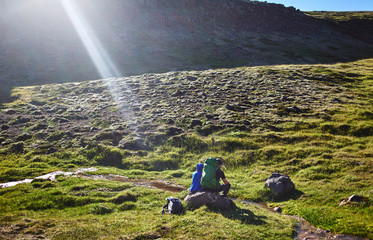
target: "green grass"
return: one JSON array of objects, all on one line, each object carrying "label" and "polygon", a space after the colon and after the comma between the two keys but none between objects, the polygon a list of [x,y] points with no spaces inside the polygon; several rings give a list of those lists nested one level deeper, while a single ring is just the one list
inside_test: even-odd
[{"label": "green grass", "polygon": [[[86,180],[73,178],[67,179],[60,179],[58,183],[48,188],[40,188],[33,185],[19,185],[13,188],[0,190],[1,216],[0,220],[1,224],[6,224],[10,221],[17,225],[24,224],[25,220],[32,221],[19,234],[26,234],[37,230],[56,239],[103,239],[122,238],[141,239],[151,236],[155,236],[172,239],[176,237],[208,239],[206,238],[215,238],[244,239],[248,235],[258,239],[270,238],[277,239],[290,239],[294,233],[294,221],[256,207],[239,204],[237,209],[230,211],[214,211],[205,207],[194,210],[188,210],[185,215],[178,215],[160,214],[161,209],[170,193],[159,190],[131,186],[126,183],[116,183],[105,181]],[[181,198],[185,197],[186,191],[175,196]]]},{"label": "green grass", "polygon": [[[27,149],[27,153],[11,153],[7,147],[1,149],[0,168],[0,183],[34,177],[56,170],[68,170],[84,166],[98,166],[98,170],[88,174],[119,174],[132,178],[165,180],[188,187],[196,164],[209,156],[222,156],[225,160],[225,173],[232,186],[230,197],[265,202],[270,206],[281,206],[286,214],[300,215],[317,227],[335,232],[373,238],[373,129],[373,58],[351,63],[328,65],[276,66],[259,68],[261,74],[274,74],[280,77],[293,77],[294,73],[312,76],[320,87],[327,85],[341,87],[353,97],[336,100],[337,104],[326,103],[322,108],[298,114],[286,113],[286,105],[278,107],[278,115],[286,115],[286,121],[243,128],[238,126],[215,129],[192,129],[186,134],[165,139],[154,145],[154,149],[135,153],[110,146],[112,144],[88,145],[84,148],[76,147],[47,155],[35,149]],[[18,234],[25,234],[39,231],[48,236],[57,239],[143,239],[152,237],[198,239],[243,239],[249,236],[255,239],[293,239],[295,221],[263,209],[238,203],[238,210],[217,212],[204,207],[194,210],[188,210],[185,215],[177,216],[159,214],[167,196],[185,198],[186,192],[175,194],[159,190],[133,186],[129,183],[59,177],[57,182],[37,182],[0,190],[0,226],[25,225],[25,219],[31,219],[27,227]],[[288,174],[294,182],[297,190],[293,195],[285,199],[277,199],[264,188],[264,183],[273,171]],[[362,204],[338,206],[339,201],[353,194],[363,195],[368,200]],[[186,119],[177,122],[178,126],[185,127],[191,123]],[[18,103],[9,104],[16,108]]]},{"label": "green grass", "polygon": [[312,12],[307,12],[307,14],[311,15],[311,16],[323,19],[330,19],[339,22],[349,21],[356,20],[368,20],[373,21],[373,16],[372,12],[367,11],[343,12],[339,12],[321,11],[316,11]]}]

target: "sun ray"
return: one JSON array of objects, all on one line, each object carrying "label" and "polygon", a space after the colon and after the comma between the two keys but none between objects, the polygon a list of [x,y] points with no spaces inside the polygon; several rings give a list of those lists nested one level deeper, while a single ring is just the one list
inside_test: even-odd
[{"label": "sun ray", "polygon": [[[97,37],[89,23],[80,10],[78,5],[72,0],[60,0],[66,12],[74,27],[91,59],[100,75],[104,80],[107,87],[110,92],[113,99],[117,105],[123,117],[128,121],[131,117],[132,113],[123,101],[123,95],[119,88],[115,79],[117,77],[123,76],[123,74],[119,71],[117,67],[110,57],[108,53]],[[127,86],[124,87],[128,90],[126,93],[132,95],[126,97],[132,100],[133,96],[131,89]]]}]

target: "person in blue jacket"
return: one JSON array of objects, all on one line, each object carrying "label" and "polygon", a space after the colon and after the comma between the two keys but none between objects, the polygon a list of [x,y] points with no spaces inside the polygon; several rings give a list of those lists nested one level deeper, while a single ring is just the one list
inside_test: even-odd
[{"label": "person in blue jacket", "polygon": [[198,192],[202,191],[202,187],[200,181],[201,181],[202,173],[204,165],[203,163],[198,163],[196,168],[198,169],[193,173],[192,184],[190,188],[190,192],[193,194],[197,192]]}]

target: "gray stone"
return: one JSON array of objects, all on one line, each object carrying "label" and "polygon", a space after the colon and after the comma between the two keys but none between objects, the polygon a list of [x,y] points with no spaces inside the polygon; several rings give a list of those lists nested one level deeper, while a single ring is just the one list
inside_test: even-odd
[{"label": "gray stone", "polygon": [[282,208],[280,207],[276,207],[272,210],[275,212],[281,213],[282,212]]},{"label": "gray stone", "polygon": [[212,208],[217,209],[225,210],[229,209],[234,208],[236,207],[233,201],[230,199],[222,197],[219,193],[215,192],[199,192],[192,194],[188,194],[184,200],[184,202],[185,202],[193,207],[197,207],[197,208],[202,206],[205,205]]},{"label": "gray stone", "polygon": [[267,187],[271,189],[275,196],[285,196],[291,193],[295,188],[295,186],[288,176],[277,173],[273,173],[267,180],[265,183],[265,187]]}]

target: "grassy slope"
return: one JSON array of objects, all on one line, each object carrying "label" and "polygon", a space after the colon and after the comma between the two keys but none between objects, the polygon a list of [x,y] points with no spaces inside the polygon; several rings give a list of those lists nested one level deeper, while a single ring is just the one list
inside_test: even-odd
[{"label": "grassy slope", "polygon": [[[190,121],[183,114],[194,115],[187,108],[175,124],[185,130],[184,137],[175,136],[146,151],[140,151],[116,148],[110,139],[99,141],[97,137],[77,135],[72,138],[63,138],[54,142],[58,153],[44,154],[36,134],[32,139],[25,140],[26,153],[12,153],[12,145],[3,145],[0,164],[1,182],[25,178],[58,169],[66,169],[80,166],[101,165],[118,166],[99,170],[99,173],[115,173],[137,178],[162,179],[189,186],[194,165],[205,156],[222,156],[226,162],[226,174],[233,186],[230,196],[266,202],[271,206],[282,206],[286,213],[301,215],[316,226],[336,232],[373,237],[372,175],[373,163],[373,126],[372,121],[373,111],[372,58],[346,64],[324,65],[286,65],[214,71],[218,82],[225,78],[224,72],[238,72],[266,76],[266,85],[279,78],[285,85],[286,79],[295,79],[292,88],[298,91],[304,91],[296,83],[308,84],[309,91],[315,91],[309,82],[317,83],[319,90],[312,98],[325,97],[323,102],[313,102],[309,105],[305,102],[276,103],[275,107],[259,108],[254,104],[250,106],[252,113],[237,111],[227,111],[213,104],[221,104],[218,98],[206,102],[205,111],[219,113],[220,118],[235,119],[233,123],[205,122],[202,128],[187,128],[182,123]],[[142,237],[154,235],[169,238],[179,237],[190,238],[199,236],[209,238],[244,238],[248,236],[261,239],[291,239],[294,222],[257,208],[240,205],[237,211],[220,213],[201,208],[180,217],[158,215],[164,200],[170,193],[108,182],[100,182],[91,180],[61,179],[57,184],[46,183],[20,186],[0,190],[1,225],[3,233],[8,232],[11,224],[20,225],[18,234],[43,234],[63,239],[79,237],[83,234],[91,238]],[[267,177],[275,171],[289,174],[298,190],[290,199],[274,199],[263,186]],[[52,105],[61,104],[61,99],[45,98],[39,88],[19,88],[15,93],[21,94],[21,100],[7,105],[20,112],[29,108],[24,102],[52,101]],[[359,194],[369,198],[363,205],[338,207],[339,200],[354,194]],[[30,129],[34,122],[22,126],[13,122],[10,129],[2,132],[3,141],[16,142],[7,131],[17,129],[34,134]],[[113,204],[113,200],[118,193],[135,195],[137,201]],[[236,102],[237,92],[220,85],[227,94],[226,98]],[[288,107],[293,105],[308,107],[301,113],[290,112]],[[95,141],[101,148],[84,144],[80,148],[75,142]],[[101,116],[91,116],[93,125],[104,122]],[[222,126],[221,131],[205,133],[212,126]],[[64,85],[51,85],[48,89],[64,89]],[[75,85],[77,90],[87,88],[87,84]],[[92,82],[90,86],[93,91],[100,82]],[[243,120],[249,120],[249,127],[242,127]],[[175,88],[170,88],[168,98],[172,98]],[[100,126],[104,130],[110,126],[109,122]],[[176,97],[185,102],[187,97],[183,95]],[[239,106],[244,107],[244,99],[239,99]],[[236,77],[236,81],[245,81],[245,77]],[[151,114],[140,108],[143,115]],[[158,99],[155,95],[149,95],[154,101]],[[184,72],[180,75],[199,74]],[[270,116],[257,119],[257,115]],[[162,126],[164,120],[155,123]],[[161,104],[168,106],[164,99]],[[268,121],[276,116],[276,121]],[[230,228],[220,228],[225,224]],[[140,92],[137,97],[142,101]],[[186,196],[184,191],[179,197]],[[294,93],[285,96],[293,97]]]}]

